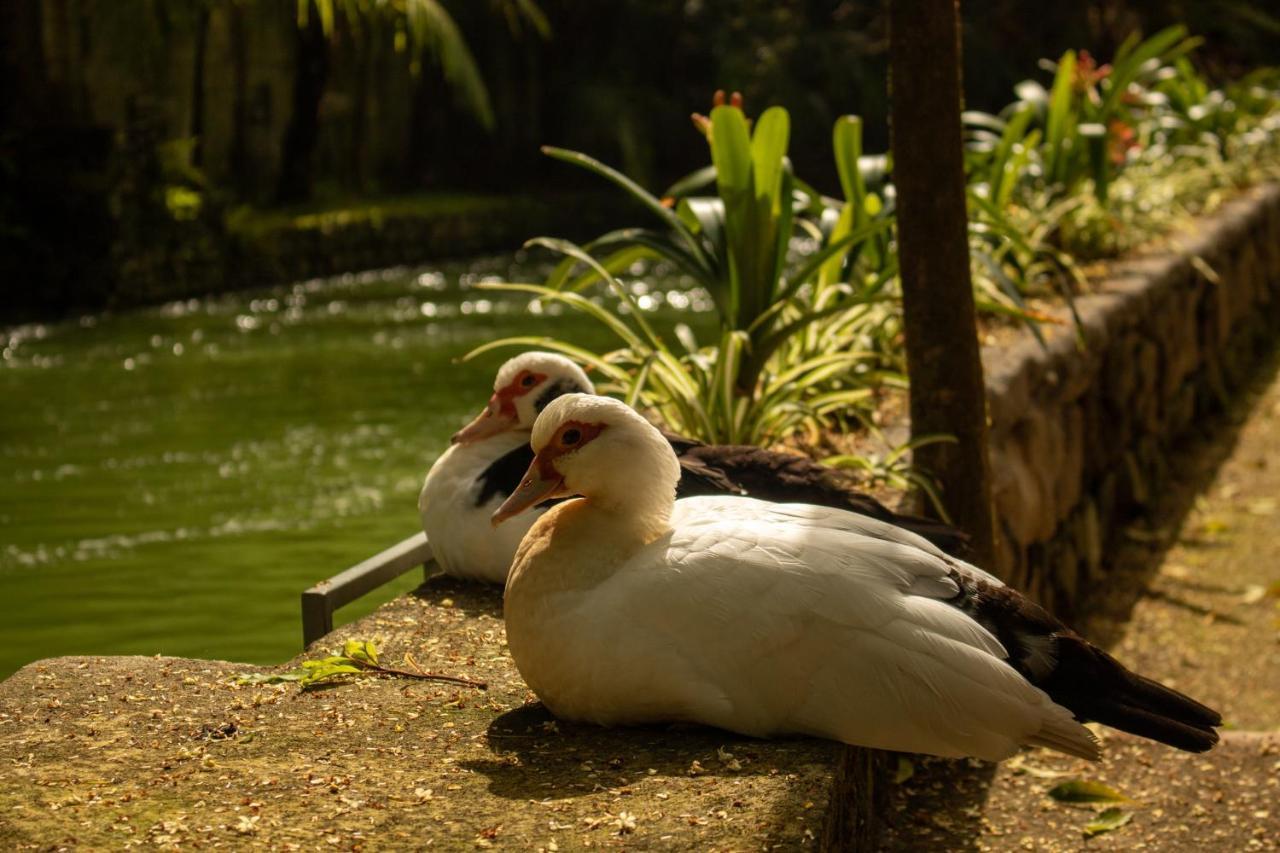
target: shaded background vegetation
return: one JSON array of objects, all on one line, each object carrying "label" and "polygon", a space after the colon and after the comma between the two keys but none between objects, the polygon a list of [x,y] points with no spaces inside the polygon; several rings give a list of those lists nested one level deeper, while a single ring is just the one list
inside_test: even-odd
[{"label": "shaded background vegetation", "polygon": [[[296,0],[11,0],[7,7],[0,86],[0,318],[8,320],[255,284],[226,232],[233,211],[277,207],[293,213],[388,195],[477,193],[548,198],[591,182],[538,153],[538,145],[552,143],[590,152],[654,187],[703,164],[701,146],[690,143],[689,116],[717,87],[742,90],[750,113],[784,103],[792,114],[791,155],[799,171],[827,190],[836,186],[828,133],[837,115],[863,115],[869,152],[887,148],[887,17],[882,3],[827,0],[623,0],[606,4],[572,0],[444,0],[487,91],[483,104],[451,71],[447,43],[423,39],[392,3],[346,0],[327,30],[319,13],[301,18]],[[967,107],[996,109],[1040,58],[1085,45],[1105,56],[1135,27],[1149,32],[1177,20],[1207,39],[1199,59],[1217,77],[1228,78],[1280,54],[1280,17],[1250,2],[1113,0],[1036,7],[1000,0],[965,0],[964,15]]]}]

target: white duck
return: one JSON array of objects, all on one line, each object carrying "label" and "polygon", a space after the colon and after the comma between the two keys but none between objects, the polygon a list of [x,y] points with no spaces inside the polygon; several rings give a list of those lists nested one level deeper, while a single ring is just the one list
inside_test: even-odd
[{"label": "white duck", "polygon": [[[570,393],[594,393],[595,389],[581,367],[562,355],[546,352],[527,352],[509,359],[497,372],[493,393],[485,410],[453,437],[453,445],[431,468],[419,497],[420,516],[439,563],[451,575],[504,583],[519,540],[541,511],[535,510],[495,532],[488,521],[494,510],[515,489],[534,455],[527,441],[538,414],[555,398]],[[682,470],[677,494],[682,497],[713,494],[749,495],[773,501],[816,503],[866,513],[920,533],[950,552],[961,552],[967,544],[964,534],[940,522],[892,512],[872,498],[855,490],[853,482],[805,457],[749,446],[713,445],[664,432],[679,460]]]},{"label": "white duck", "polygon": [[592,393],[594,387],[581,369],[570,360],[552,353],[530,352],[507,361],[497,372],[493,393],[484,411],[452,437],[452,444],[428,471],[417,506],[436,561],[447,574],[503,584],[519,541],[543,510],[536,509],[495,531],[489,518],[509,495],[530,461],[529,435],[539,412],[554,398],[570,392]]},{"label": "white duck", "polygon": [[[1189,749],[1207,749],[1216,739],[1217,714],[1175,692],[1133,674],[983,571],[950,559],[916,535],[852,512],[808,505],[778,505],[740,497],[701,497],[672,502],[681,468],[664,437],[629,407],[607,398],[571,394],[550,403],[535,425],[531,440],[536,456],[523,483],[495,515],[496,524],[550,497],[580,494],[538,518],[522,542],[507,582],[505,608],[509,648],[521,675],[554,714],[606,725],[680,721],[707,724],[754,736],[807,734],[870,747],[999,760],[1028,743],[1091,759],[1099,757],[1098,743],[1069,710],[1027,679],[1040,676],[1086,709],[1075,716],[1094,718]],[[1015,662],[997,633],[1022,650]]]}]

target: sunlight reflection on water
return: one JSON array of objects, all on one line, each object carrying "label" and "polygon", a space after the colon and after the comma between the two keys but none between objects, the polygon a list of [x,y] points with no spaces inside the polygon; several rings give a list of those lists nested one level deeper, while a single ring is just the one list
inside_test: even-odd
[{"label": "sunlight reflection on water", "polygon": [[[264,662],[286,659],[299,650],[298,592],[411,533],[417,528],[416,495],[425,471],[452,433],[486,401],[501,352],[459,365],[452,359],[495,337],[517,334],[557,335],[596,349],[615,345],[600,328],[554,304],[529,308],[527,296],[478,290],[475,285],[494,280],[539,280],[545,272],[508,256],[434,269],[392,268],[258,291],[177,301],[142,311],[89,315],[57,324],[31,324],[0,330],[0,390],[7,402],[0,423],[0,512],[0,597],[8,612],[0,624],[0,677],[28,660],[60,654],[161,653]],[[642,311],[707,325],[707,293],[661,276],[627,283]],[[414,584],[410,577],[340,614],[348,619]]]}]

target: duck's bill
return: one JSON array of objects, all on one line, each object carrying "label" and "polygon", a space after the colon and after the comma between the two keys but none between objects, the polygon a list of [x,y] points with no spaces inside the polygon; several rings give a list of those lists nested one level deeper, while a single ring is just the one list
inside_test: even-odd
[{"label": "duck's bill", "polygon": [[495,526],[544,501],[561,495],[564,486],[563,479],[556,473],[544,474],[536,457],[533,463],[517,488],[494,513],[491,518],[491,523]]},{"label": "duck's bill", "polygon": [[516,428],[517,424],[517,419],[515,415],[501,412],[498,408],[492,404],[461,430],[454,434],[451,439],[452,444],[468,444],[488,438]]}]

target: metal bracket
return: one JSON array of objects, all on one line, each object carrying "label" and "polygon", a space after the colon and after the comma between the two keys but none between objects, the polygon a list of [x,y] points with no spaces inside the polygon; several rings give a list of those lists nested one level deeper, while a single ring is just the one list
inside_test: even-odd
[{"label": "metal bracket", "polygon": [[352,602],[420,565],[424,567],[424,576],[429,575],[433,562],[433,552],[425,534],[420,532],[342,572],[305,590],[301,595],[301,605],[304,649],[333,630],[333,614],[335,610]]}]

